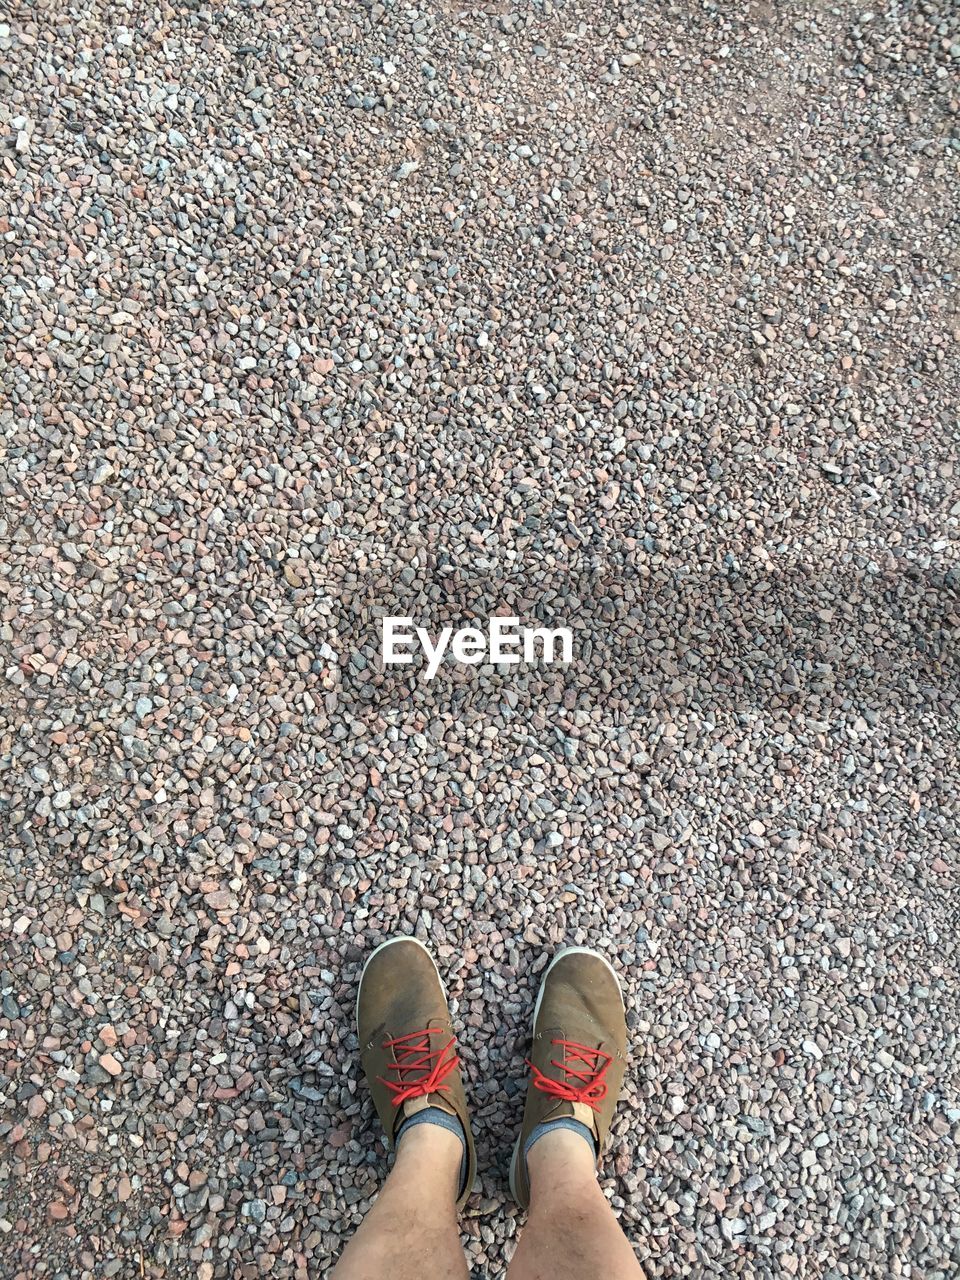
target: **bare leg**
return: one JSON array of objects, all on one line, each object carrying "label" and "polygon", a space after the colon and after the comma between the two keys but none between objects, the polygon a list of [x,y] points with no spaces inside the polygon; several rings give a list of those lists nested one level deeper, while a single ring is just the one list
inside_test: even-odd
[{"label": "bare leg", "polygon": [[468,1273],[460,1239],[456,1207],[457,1185],[463,1147],[457,1136],[429,1123],[409,1129],[398,1146],[395,1164],[373,1206],[344,1251],[329,1280],[411,1280],[467,1280]]},{"label": "bare leg", "polygon": [[590,1147],[579,1135],[563,1129],[543,1135],[531,1148],[527,1162],[531,1189],[529,1216],[508,1271],[508,1280],[643,1280],[643,1273],[632,1248],[599,1186]]}]

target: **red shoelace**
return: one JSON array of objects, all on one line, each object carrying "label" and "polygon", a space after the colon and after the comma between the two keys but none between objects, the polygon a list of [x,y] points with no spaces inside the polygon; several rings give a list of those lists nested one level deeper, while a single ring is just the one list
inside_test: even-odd
[{"label": "red shoelace", "polygon": [[562,1039],[551,1041],[554,1046],[559,1046],[565,1051],[562,1060],[552,1060],[551,1065],[564,1073],[564,1079],[557,1080],[547,1076],[534,1064],[527,1060],[533,1074],[532,1081],[533,1086],[552,1097],[574,1103],[585,1104],[597,1112],[607,1093],[606,1072],[612,1060],[612,1056],[600,1050]]},{"label": "red shoelace", "polygon": [[459,1059],[454,1048],[456,1038],[452,1037],[436,1049],[431,1046],[431,1037],[446,1035],[441,1028],[429,1028],[383,1042],[384,1048],[393,1050],[396,1061],[388,1066],[386,1070],[398,1073],[397,1080],[377,1078],[392,1094],[393,1105],[398,1108],[410,1100],[433,1093],[449,1091],[449,1087],[442,1082],[458,1067]]}]

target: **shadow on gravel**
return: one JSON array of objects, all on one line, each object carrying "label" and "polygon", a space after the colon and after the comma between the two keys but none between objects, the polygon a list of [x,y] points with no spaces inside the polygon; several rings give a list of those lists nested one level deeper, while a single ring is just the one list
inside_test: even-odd
[{"label": "shadow on gravel", "polygon": [[[791,566],[788,570],[732,566],[709,573],[677,567],[635,571],[595,565],[580,572],[472,575],[453,569],[378,571],[343,584],[323,601],[339,666],[337,705],[362,717],[365,712],[418,709],[459,713],[495,707],[550,706],[627,715],[659,707],[699,709],[704,714],[783,708],[810,713],[848,699],[879,712],[886,704],[941,713],[958,707],[957,639],[960,632],[960,570],[883,570]],[[448,652],[432,681],[426,678],[426,660],[418,644],[412,665],[385,666],[382,660],[382,618],[409,617],[435,637],[444,626],[486,628],[492,614],[518,617],[522,625],[572,629],[573,660],[563,664],[502,667],[454,664]]]}]

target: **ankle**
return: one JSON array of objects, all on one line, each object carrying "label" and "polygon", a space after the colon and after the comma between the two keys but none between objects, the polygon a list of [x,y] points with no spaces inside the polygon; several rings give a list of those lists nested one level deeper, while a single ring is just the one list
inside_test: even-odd
[{"label": "ankle", "polygon": [[526,1157],[529,1177],[532,1193],[549,1189],[554,1191],[567,1190],[577,1194],[596,1185],[596,1162],[589,1145],[577,1134],[565,1129],[559,1128],[545,1133],[530,1147]]},{"label": "ankle", "polygon": [[418,1124],[405,1131],[397,1146],[393,1174],[394,1178],[412,1178],[432,1195],[444,1195],[450,1189],[455,1198],[458,1193],[464,1147],[462,1140],[453,1132],[432,1124]]}]

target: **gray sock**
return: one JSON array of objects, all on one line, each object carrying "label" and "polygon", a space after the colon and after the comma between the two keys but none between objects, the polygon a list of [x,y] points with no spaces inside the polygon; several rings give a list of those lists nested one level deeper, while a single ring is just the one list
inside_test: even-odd
[{"label": "gray sock", "polygon": [[458,1197],[463,1194],[467,1170],[467,1152],[466,1139],[462,1123],[457,1116],[449,1113],[439,1107],[428,1107],[405,1119],[395,1134],[394,1145],[398,1146],[403,1135],[415,1126],[422,1124],[432,1124],[457,1135],[461,1142],[462,1154],[458,1182]]}]

